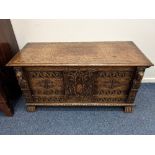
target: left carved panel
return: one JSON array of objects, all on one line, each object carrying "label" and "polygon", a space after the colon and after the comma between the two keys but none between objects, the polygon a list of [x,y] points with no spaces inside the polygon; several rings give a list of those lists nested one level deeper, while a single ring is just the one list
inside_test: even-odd
[{"label": "left carved panel", "polygon": [[34,68],[30,67],[32,68],[26,68],[26,73],[28,77],[29,82],[32,92],[34,100],[34,102],[46,102],[44,103],[53,102],[63,102],[64,100],[64,91],[63,72],[61,71],[57,71],[53,70],[50,68]]}]

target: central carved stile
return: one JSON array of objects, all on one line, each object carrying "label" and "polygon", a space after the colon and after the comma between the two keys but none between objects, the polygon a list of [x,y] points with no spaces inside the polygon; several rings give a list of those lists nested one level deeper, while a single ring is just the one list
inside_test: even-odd
[{"label": "central carved stile", "polygon": [[77,98],[75,97],[85,98],[89,97],[89,99],[92,94],[93,84],[92,80],[93,82],[93,73],[90,71],[85,71],[77,70],[75,71],[68,71],[64,73],[65,83],[65,94],[69,97],[73,97]]}]

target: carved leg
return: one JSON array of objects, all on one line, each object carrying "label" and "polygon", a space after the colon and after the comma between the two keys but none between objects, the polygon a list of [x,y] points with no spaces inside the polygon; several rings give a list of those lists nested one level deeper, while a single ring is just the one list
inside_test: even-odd
[{"label": "carved leg", "polygon": [[35,112],[36,110],[36,106],[34,106],[28,105],[27,107],[27,111],[30,112]]},{"label": "carved leg", "polygon": [[124,112],[129,113],[133,112],[133,107],[131,106],[127,106],[125,107],[124,108]]}]

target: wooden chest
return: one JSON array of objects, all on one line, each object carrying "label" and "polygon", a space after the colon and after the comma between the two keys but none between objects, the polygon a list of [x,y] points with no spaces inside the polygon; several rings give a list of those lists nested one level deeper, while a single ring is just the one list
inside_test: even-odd
[{"label": "wooden chest", "polygon": [[82,43],[28,43],[7,65],[15,68],[17,78],[21,87],[24,96],[25,96],[27,108],[28,111],[35,111],[36,106],[123,106],[126,112],[132,112],[134,104],[134,100],[144,74],[145,69],[153,65],[136,46],[133,42],[84,42]]}]

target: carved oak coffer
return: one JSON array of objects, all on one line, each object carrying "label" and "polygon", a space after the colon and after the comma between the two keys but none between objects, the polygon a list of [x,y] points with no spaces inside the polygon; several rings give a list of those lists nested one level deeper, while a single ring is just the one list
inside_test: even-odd
[{"label": "carved oak coffer", "polygon": [[16,75],[26,101],[27,109],[29,111],[35,111],[36,106],[121,106],[125,108],[125,112],[132,112],[135,98],[146,68],[152,66],[152,64],[142,53],[133,42],[85,42],[81,43],[28,43],[6,66],[13,66],[16,72]]}]

